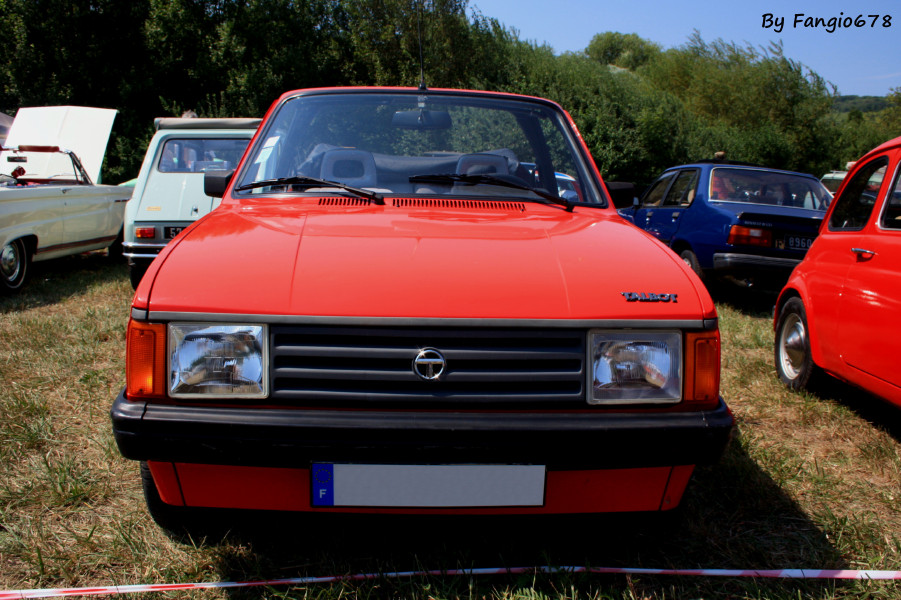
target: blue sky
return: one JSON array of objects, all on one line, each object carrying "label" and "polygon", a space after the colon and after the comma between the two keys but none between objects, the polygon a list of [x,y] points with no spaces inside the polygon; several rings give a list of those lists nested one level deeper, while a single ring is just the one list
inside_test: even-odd
[{"label": "blue sky", "polygon": [[[706,42],[717,39],[766,48],[772,42],[782,42],[784,56],[805,65],[836,86],[840,94],[885,96],[894,88],[901,88],[901,0],[542,0],[469,0],[470,13],[477,8],[484,16],[496,18],[507,27],[518,31],[520,39],[549,45],[558,53],[584,50],[595,34],[607,31],[634,33],[667,49],[685,44],[695,29]],[[843,20],[863,15],[866,27],[828,29],[828,21],[832,18]],[[821,17],[827,26],[804,27],[804,19]],[[773,26],[763,27],[765,14],[772,14]],[[804,15],[797,26],[793,25],[796,13]],[[784,19],[781,32],[776,32],[778,18]],[[874,19],[867,15],[879,15],[874,26],[870,26]]]}]

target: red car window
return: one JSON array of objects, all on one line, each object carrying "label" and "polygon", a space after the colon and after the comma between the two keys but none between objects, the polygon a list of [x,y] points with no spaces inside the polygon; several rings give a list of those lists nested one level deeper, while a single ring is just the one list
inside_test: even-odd
[{"label": "red car window", "polygon": [[865,226],[873,210],[886,170],[889,161],[887,156],[880,156],[870,162],[854,174],[836,201],[836,205],[830,218],[829,225],[830,230],[843,230],[858,231]]},{"label": "red car window", "polygon": [[896,175],[894,185],[887,199],[886,206],[881,218],[880,224],[883,228],[892,229],[901,229],[901,170]]}]

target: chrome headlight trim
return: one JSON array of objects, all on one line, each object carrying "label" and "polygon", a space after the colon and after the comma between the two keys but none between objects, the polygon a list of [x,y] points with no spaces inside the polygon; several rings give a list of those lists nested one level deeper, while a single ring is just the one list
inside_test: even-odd
[{"label": "chrome headlight trim", "polygon": [[588,331],[587,358],[587,403],[595,405],[642,404],[676,404],[682,400],[683,374],[683,361],[682,332],[678,330],[593,329]]},{"label": "chrome headlight trim", "polygon": [[268,397],[269,387],[268,326],[263,324],[183,322],[170,322],[167,327],[168,346],[167,351],[167,393],[171,398],[233,399],[262,399]]}]

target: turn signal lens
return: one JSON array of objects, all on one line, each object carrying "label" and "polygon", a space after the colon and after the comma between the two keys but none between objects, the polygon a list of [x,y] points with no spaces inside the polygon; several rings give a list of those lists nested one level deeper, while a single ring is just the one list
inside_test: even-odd
[{"label": "turn signal lens", "polygon": [[126,372],[127,394],[128,398],[164,398],[166,377],[165,373],[166,363],[166,324],[147,323],[130,320],[127,332],[126,363]]},{"label": "turn signal lens", "polygon": [[693,333],[686,334],[686,361],[685,402],[696,404],[700,408],[714,408],[718,404],[719,398],[720,366],[720,340],[718,330],[713,332]]},{"label": "turn signal lens", "polygon": [[156,232],[155,227],[135,227],[135,237],[142,239],[152,239],[156,237]]},{"label": "turn signal lens", "polygon": [[758,228],[751,228],[738,225],[732,225],[727,243],[733,245],[746,245],[768,247],[772,247],[772,231]]}]

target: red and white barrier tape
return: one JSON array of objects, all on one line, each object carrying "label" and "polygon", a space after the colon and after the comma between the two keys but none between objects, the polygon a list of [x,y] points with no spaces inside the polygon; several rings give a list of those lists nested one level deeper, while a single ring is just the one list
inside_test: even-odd
[{"label": "red and white barrier tape", "polygon": [[410,578],[424,576],[455,576],[500,575],[532,573],[576,573],[662,575],[720,577],[742,577],[804,579],[850,579],[873,580],[901,580],[901,571],[877,570],[827,570],[805,569],[749,570],[714,569],[661,569],[637,568],[570,567],[523,567],[519,568],[496,568],[418,571],[361,574],[337,576],[291,578],[260,581],[234,582],[210,582],[167,584],[144,584],[96,587],[16,590],[0,591],[0,600],[19,600],[63,596],[90,595],[106,595],[198,589],[299,585],[378,579]]}]

